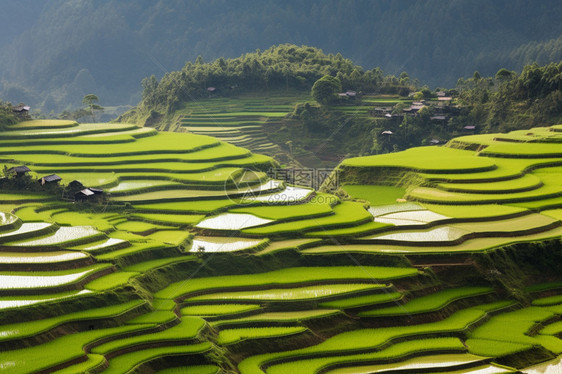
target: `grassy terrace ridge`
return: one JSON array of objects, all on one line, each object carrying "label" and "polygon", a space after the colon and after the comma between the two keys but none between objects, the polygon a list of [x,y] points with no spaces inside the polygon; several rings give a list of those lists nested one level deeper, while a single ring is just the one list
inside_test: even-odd
[{"label": "grassy terrace ridge", "polygon": [[515,236],[511,235],[504,237],[486,237],[471,239],[459,243],[451,240],[448,244],[442,240],[434,242],[443,245],[435,246],[422,246],[423,241],[417,243],[377,244],[360,244],[320,245],[315,247],[303,249],[301,252],[305,254],[351,253],[373,253],[418,254],[425,254],[434,253],[441,254],[485,252],[492,249],[500,247],[513,245],[519,243],[533,243],[548,240],[554,240],[559,239],[562,234],[562,227],[556,228],[535,234],[528,234],[520,236]]},{"label": "grassy terrace ridge", "polygon": [[386,288],[384,285],[362,284],[328,284],[326,285],[317,285],[301,287],[284,288],[282,289],[274,288],[263,290],[259,290],[245,291],[214,293],[193,297],[186,300],[187,302],[198,301],[224,300],[249,301],[275,301],[280,302],[306,300],[322,300],[328,298],[345,296],[367,292],[376,292]]},{"label": "grassy terrace ridge", "polygon": [[143,364],[159,358],[168,358],[176,356],[185,357],[200,355],[209,352],[212,348],[211,343],[205,342],[189,345],[181,345],[169,347],[164,347],[150,348],[120,355],[110,360],[108,368],[103,373],[122,373],[124,369],[133,370]]},{"label": "grassy terrace ridge", "polygon": [[[217,159],[224,159],[225,155],[230,156],[247,156],[251,154],[248,151],[228,144],[215,142],[211,141],[206,143],[200,142],[207,145],[204,149],[191,151],[196,153],[185,152],[185,148],[180,148],[181,142],[173,153],[166,148],[154,147],[154,149],[148,149],[148,153],[116,156],[114,155],[95,155],[85,156],[70,154],[47,153],[44,157],[39,160],[30,153],[24,153],[17,156],[19,160],[33,165],[42,166],[53,166],[60,167],[68,165],[72,166],[121,165],[152,163],[160,163],[183,162],[187,163],[186,168],[190,168],[190,164],[196,164],[191,167]],[[155,140],[164,134],[158,133],[157,136],[146,138],[147,144],[153,144],[149,140]],[[263,160],[268,159],[264,156],[258,155],[253,155],[253,158]],[[190,136],[185,136],[184,141],[192,140]],[[46,150],[54,150],[59,147],[50,147]]]},{"label": "grassy terrace ridge", "polygon": [[[278,374],[298,370],[302,373],[316,373],[330,367],[342,367],[380,361],[382,365],[362,368],[365,370],[374,369],[384,369],[383,363],[390,361],[397,358],[408,358],[413,354],[422,352],[429,354],[435,352],[462,353],[465,349],[459,339],[452,337],[448,338],[421,339],[404,343],[399,343],[375,353],[356,355],[350,355],[338,357],[324,358],[297,361],[284,364],[275,365],[268,368],[267,373]],[[473,357],[474,361],[478,357]],[[390,370],[390,365],[386,365]]]},{"label": "grassy terrace ridge", "polygon": [[28,129],[26,130],[43,129],[56,129],[70,127],[74,127],[79,126],[77,122],[70,120],[67,121],[63,120],[52,120],[40,119],[38,120],[31,120],[20,122],[14,125],[9,126],[8,128],[15,130]]},{"label": "grassy terrace ridge", "polygon": [[178,325],[171,327],[165,330],[148,335],[142,335],[125,338],[102,344],[92,349],[93,353],[108,355],[106,354],[138,345],[145,346],[150,343],[156,343],[160,341],[177,341],[178,345],[187,341],[194,340],[205,325],[205,321],[203,319],[196,317],[184,317]]},{"label": "grassy terrace ridge", "polygon": [[263,328],[238,328],[221,330],[217,339],[217,343],[227,346],[231,344],[234,344],[244,340],[270,338],[276,338],[281,337],[286,338],[289,336],[306,332],[308,328],[300,327],[265,327]]},{"label": "grassy terrace ridge", "polygon": [[[529,307],[523,309],[498,315],[493,317],[483,325],[471,332],[470,337],[476,339],[483,339],[489,341],[490,346],[496,341],[511,343],[516,343],[522,345],[540,345],[557,354],[562,354],[562,341],[554,336],[548,335],[533,335],[530,331],[536,324],[541,323],[548,324],[548,320],[555,316],[554,312],[550,311],[546,308],[533,307]],[[505,329],[506,322],[510,325],[510,329]],[[498,334],[498,330],[503,330],[502,334]]]},{"label": "grassy terrace ridge", "polygon": [[292,157],[289,153],[270,141],[268,137],[268,126],[280,121],[284,117],[293,112],[295,104],[306,100],[308,98],[302,94],[294,95],[284,95],[274,94],[262,97],[260,103],[253,97],[222,98],[218,99],[214,98],[201,100],[195,104],[187,103],[178,111],[176,126],[183,131],[187,131],[195,134],[210,135],[239,146],[246,147],[253,151],[273,155],[282,155],[283,158]]},{"label": "grassy terrace ridge", "polygon": [[103,367],[106,363],[105,357],[101,355],[88,354],[86,360],[78,364],[70,366],[60,370],[55,371],[55,373],[60,374],[69,374],[80,373],[97,370]]},{"label": "grassy terrace ridge", "polygon": [[[278,235],[289,234],[296,231],[310,231],[316,229],[324,229],[336,226],[336,227],[349,226],[356,224],[367,223],[373,218],[361,203],[343,202],[333,208],[333,215],[306,220],[300,220],[292,222],[280,223],[269,225],[263,227],[253,228],[242,230],[243,234],[254,236]],[[385,226],[381,224],[381,227]]]},{"label": "grassy terrace ridge", "polygon": [[315,310],[292,311],[288,312],[277,312],[263,313],[251,316],[232,319],[222,319],[211,324],[214,327],[223,329],[226,326],[234,326],[247,324],[251,324],[257,322],[300,322],[313,319],[330,317],[336,315],[342,314],[339,310],[333,309],[334,310],[326,309],[319,309]]},{"label": "grassy terrace ridge", "polygon": [[494,289],[487,287],[464,287],[445,290],[436,293],[413,299],[403,305],[398,305],[393,307],[381,308],[376,309],[360,313],[361,316],[368,317],[396,316],[401,315],[406,315],[433,311],[441,309],[455,300],[492,293]]},{"label": "grassy terrace ridge", "polygon": [[146,303],[142,300],[137,300],[126,303],[110,306],[73,313],[51,318],[6,325],[0,325],[0,344],[8,341],[32,336],[52,329],[58,326],[66,323],[85,320],[90,321],[98,319],[116,319],[121,315],[136,309]]},{"label": "grassy terrace ridge", "polygon": [[77,126],[67,127],[60,127],[56,129],[47,129],[41,128],[39,129],[27,128],[24,134],[19,129],[15,131],[4,131],[0,136],[4,139],[13,139],[32,138],[30,139],[39,138],[49,138],[70,137],[103,133],[114,132],[119,132],[133,130],[137,128],[137,125],[125,124],[115,124],[112,126],[101,126],[95,123],[90,124],[81,124]]},{"label": "grassy terrace ridge", "polygon": [[186,138],[173,133],[158,133],[157,135],[136,139],[132,142],[125,142],[118,145],[110,155],[109,153],[97,144],[64,145],[66,144],[36,146],[24,147],[3,147],[0,151],[0,155],[34,154],[41,153],[45,154],[64,155],[79,157],[100,157],[100,161],[107,157],[126,156],[147,155],[153,153],[167,154],[178,153],[188,153],[219,145],[219,141],[209,137],[194,135],[189,136],[189,142],[185,142]]},{"label": "grassy terrace ridge", "polygon": [[35,372],[58,366],[67,363],[85,356],[83,348],[86,345],[109,337],[122,335],[134,332],[140,332],[156,326],[155,325],[129,325],[70,334],[63,336],[40,345],[21,349],[10,350],[9,354],[3,353],[0,357],[0,367],[5,367],[15,372]]},{"label": "grassy terrace ridge", "polygon": [[465,330],[467,326],[485,317],[486,313],[480,310],[472,309],[466,309],[458,312],[443,321],[433,323],[411,326],[406,326],[375,329],[362,329],[337,335],[315,346],[292,351],[261,355],[248,358],[240,364],[239,368],[242,373],[264,373],[259,367],[265,365],[269,367],[277,363],[291,361],[321,357],[340,356],[345,354],[366,353],[377,347],[382,347],[394,339],[411,336],[418,339],[428,334],[445,333]]},{"label": "grassy terrace ridge", "polygon": [[387,292],[387,293],[359,296],[344,298],[332,301],[323,302],[319,304],[320,307],[327,308],[335,308],[343,310],[348,309],[386,303],[400,300],[404,296],[398,292]]},{"label": "grassy terrace ridge", "polygon": [[419,147],[404,151],[399,153],[399,158],[394,154],[381,155],[351,158],[345,160],[341,163],[341,167],[396,168],[410,169],[420,172],[457,172],[462,173],[491,170],[495,169],[495,164],[492,160],[485,158],[474,158],[474,152],[444,147]]},{"label": "grassy terrace ridge", "polygon": [[226,290],[237,287],[247,287],[252,288],[263,286],[287,285],[289,289],[300,284],[344,280],[367,280],[375,283],[405,277],[415,276],[419,272],[414,268],[368,267],[362,267],[359,273],[355,267],[297,267],[262,273],[243,275],[221,276],[209,278],[194,278],[189,282],[179,282],[171,285],[155,294],[157,298],[175,299],[181,297],[186,297],[192,294],[210,293],[216,290]]},{"label": "grassy terrace ridge", "polygon": [[111,264],[96,264],[84,268],[68,270],[37,272],[31,274],[27,272],[0,272],[0,292],[3,294],[16,294],[19,292],[31,292],[35,291],[42,292],[45,290],[61,288],[74,287],[81,282],[90,278],[97,273],[101,273],[105,270],[111,270]]},{"label": "grassy terrace ridge", "polygon": [[[400,370],[427,370],[427,368],[443,371],[444,369],[448,373],[462,374],[473,373],[492,373],[499,374],[516,373],[515,369],[499,365],[489,364],[488,359],[481,357],[465,353],[455,353],[437,354],[432,354],[431,350],[427,349],[427,356],[415,357],[396,363],[389,363],[369,364],[353,366],[344,366],[346,363],[336,364],[337,368],[327,371],[331,374],[356,374],[367,371]],[[430,347],[439,350],[440,346],[446,349],[446,340],[436,339],[436,341],[428,340],[427,342]],[[376,355],[372,358],[376,363]],[[450,348],[454,348],[451,344]]]},{"label": "grassy terrace ridge", "polygon": [[222,315],[226,315],[257,310],[261,309],[260,305],[254,304],[211,304],[209,305],[193,305],[184,307],[180,310],[182,315],[191,316],[203,316]]},{"label": "grassy terrace ridge", "polygon": [[217,374],[219,371],[219,367],[212,365],[196,365],[198,366],[180,367],[170,368],[158,371],[159,374],[180,374],[185,373],[187,369],[193,374]]}]

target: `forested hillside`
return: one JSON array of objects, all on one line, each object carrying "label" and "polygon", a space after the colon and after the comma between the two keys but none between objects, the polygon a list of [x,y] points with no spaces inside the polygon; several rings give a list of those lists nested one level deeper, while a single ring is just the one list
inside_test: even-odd
[{"label": "forested hillside", "polygon": [[341,55],[326,54],[318,48],[285,44],[269,48],[263,52],[258,51],[230,59],[219,58],[206,64],[200,57],[194,63],[188,62],[181,70],[166,73],[160,81],[154,75],[142,80],[142,99],[138,106],[126,118],[135,122],[139,122],[155,110],[161,115],[170,114],[181,108],[184,103],[211,95],[221,97],[273,90],[294,90],[308,93],[316,81],[325,75],[335,76],[344,90],[353,90],[370,92],[399,93],[408,94],[410,85],[409,76],[404,72],[399,79],[392,75],[385,75],[379,67],[366,71]]},{"label": "forested hillside", "polygon": [[[118,121],[155,127],[161,130],[186,131],[221,137],[228,142],[240,142],[249,147],[251,138],[257,147],[252,150],[264,152],[261,145],[268,144],[268,153],[279,161],[318,167],[333,167],[344,157],[394,152],[422,145],[443,143],[457,136],[478,133],[502,132],[560,123],[562,119],[562,63],[553,63],[543,66],[536,64],[526,65],[520,73],[502,68],[488,78],[475,71],[471,78],[460,78],[455,88],[439,92],[451,101],[440,101],[436,92],[422,86],[404,72],[397,76],[384,74],[380,68],[366,70],[341,55],[324,54],[319,48],[285,44],[230,59],[220,58],[206,64],[199,57],[195,63],[188,62],[181,70],[167,73],[160,81],[154,75],[143,79],[142,99],[137,106],[120,117]],[[327,92],[320,92],[320,81],[328,84]],[[265,135],[267,140],[256,142]]]},{"label": "forested hillside", "polygon": [[4,6],[0,19],[7,30],[0,36],[0,68],[1,74],[0,95],[5,101],[24,102],[42,110],[59,112],[70,106],[78,106],[81,97],[92,92],[98,95],[103,105],[136,104],[140,98],[140,80],[153,74],[159,78],[166,72],[180,69],[188,61],[194,61],[200,54],[206,62],[221,57],[229,58],[281,43],[314,45],[331,54],[341,53],[368,70],[379,67],[385,72],[398,76],[403,70],[431,86],[452,87],[460,76],[469,77],[476,69],[484,76],[492,76],[500,67],[520,71],[523,65],[537,60],[541,64],[562,59],[562,25],[559,21],[562,14],[562,2],[550,0],[532,1],[441,1],[437,0],[397,1],[388,0],[372,1],[268,1],[186,0],[132,1],[54,0],[49,2],[28,0]]}]

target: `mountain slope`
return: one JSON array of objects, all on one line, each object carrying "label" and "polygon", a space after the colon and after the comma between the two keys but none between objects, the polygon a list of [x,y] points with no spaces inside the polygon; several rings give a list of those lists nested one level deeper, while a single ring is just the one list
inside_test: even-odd
[{"label": "mountain slope", "polygon": [[[534,45],[554,40],[562,35],[562,3],[549,0],[535,2],[499,0],[494,2],[478,1],[359,1],[286,2],[246,0],[234,3],[223,0],[207,1],[145,1],[126,2],[111,0],[96,2],[89,0],[55,0],[48,3],[29,1],[31,12],[23,13],[13,6],[7,10],[19,22],[0,38],[2,82],[0,88],[3,99],[15,102],[23,101],[47,109],[62,110],[70,103],[75,107],[83,94],[95,92],[105,104],[134,104],[138,99],[141,79],[152,74],[160,76],[165,72],[179,69],[185,62],[201,55],[207,60],[222,56],[231,57],[279,43],[304,44],[318,46],[328,53],[340,52],[368,69],[379,66],[388,73],[396,74],[405,71],[431,85],[452,86],[458,77],[471,75],[475,69],[486,75],[492,75],[501,67],[520,69],[522,64],[538,58],[544,63],[561,58],[560,48],[546,57],[540,50],[533,52]],[[530,50],[523,61],[518,56],[518,49]]]}]

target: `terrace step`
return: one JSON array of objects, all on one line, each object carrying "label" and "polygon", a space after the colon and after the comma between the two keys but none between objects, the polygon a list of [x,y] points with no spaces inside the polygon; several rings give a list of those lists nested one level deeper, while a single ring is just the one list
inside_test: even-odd
[{"label": "terrace step", "polygon": [[24,348],[45,343],[52,340],[70,333],[85,331],[101,328],[118,327],[125,321],[149,311],[149,306],[144,300],[137,300],[118,305],[116,305],[94,309],[90,309],[83,311],[50,318],[5,325],[0,325],[0,351],[6,351],[16,349]]},{"label": "terrace step", "polygon": [[96,373],[101,372],[109,366],[108,362],[103,355],[87,354],[85,361],[78,363],[74,365],[69,365],[62,369],[52,372],[55,374],[63,374],[86,373]]},{"label": "terrace step", "polygon": [[148,334],[139,335],[112,340],[112,341],[97,345],[90,349],[92,353],[102,354],[108,359],[124,354],[148,348],[161,347],[166,347],[196,343],[200,341],[198,337],[206,327],[204,320],[196,317],[185,317],[185,319],[171,325],[168,324],[167,328]]},{"label": "terrace step", "polygon": [[91,265],[95,263],[94,259],[87,254],[67,251],[62,252],[38,252],[34,253],[8,252],[0,252],[0,271],[50,271],[74,269]]},{"label": "terrace step", "polygon": [[466,353],[450,353],[437,356],[432,355],[433,352],[426,354],[420,352],[419,357],[407,358],[398,362],[391,362],[384,363],[385,360],[379,360],[379,363],[369,364],[365,363],[354,365],[350,363],[335,364],[327,370],[322,370],[323,373],[338,374],[358,374],[362,373],[381,374],[399,373],[404,374],[433,373],[452,373],[456,371],[464,373],[469,373],[474,369],[489,368],[489,372],[485,370],[481,373],[497,374],[506,373],[513,373],[514,371],[508,369],[504,370],[492,370],[495,368],[499,368],[491,364],[492,359],[480,357]]},{"label": "terrace step", "polygon": [[53,272],[38,272],[28,273],[24,272],[20,273],[4,275],[0,274],[0,296],[39,295],[49,293],[55,293],[82,289],[84,285],[104,275],[110,274],[114,271],[114,267],[108,264],[93,265],[80,272],[69,273],[65,271],[60,274],[53,274]]},{"label": "terrace step", "polygon": [[106,237],[104,233],[98,231],[90,226],[62,226],[49,235],[38,237],[36,236],[30,239],[29,236],[26,240],[12,241],[8,242],[3,245],[3,248],[8,248],[17,251],[32,251],[40,248],[42,250],[56,250],[78,245],[85,244],[101,240]]},{"label": "terrace step", "polygon": [[190,345],[158,346],[121,354],[109,360],[109,367],[103,372],[109,374],[119,374],[126,370],[129,372],[154,372],[162,368],[166,368],[170,366],[178,366],[187,365],[189,371],[193,364],[196,368],[205,363],[213,362],[213,358],[218,354],[210,343],[205,342]]},{"label": "terrace step", "polygon": [[[446,318],[455,312],[463,308],[484,304],[497,300],[497,295],[494,295],[491,289],[472,287],[474,288],[457,289],[453,289],[443,290],[436,293],[410,299],[403,304],[386,307],[379,307],[359,313],[359,316],[367,319],[367,323],[371,323],[376,326],[396,326],[417,324],[440,320]],[[458,291],[458,295],[450,296],[444,296],[452,292]],[[443,300],[438,300],[435,298],[443,295]]]},{"label": "terrace step", "polygon": [[160,258],[171,257],[182,255],[182,252],[175,246],[167,246],[157,243],[147,242],[149,243],[134,243],[130,246],[123,249],[120,249],[97,256],[98,261],[108,261],[121,266],[122,267],[130,266],[137,263]]},{"label": "terrace step", "polygon": [[20,218],[13,214],[5,212],[0,212],[0,233],[2,233],[8,231],[13,231],[19,229],[23,223]]},{"label": "terrace step", "polygon": [[93,254],[97,256],[106,253],[121,249],[127,248],[131,246],[131,243],[125,240],[121,239],[111,238],[99,242],[89,243],[86,245],[68,248],[74,250],[78,250]]},{"label": "terrace step", "polygon": [[[19,227],[15,229],[0,233],[0,243],[5,243],[13,241],[29,239],[29,238],[40,237],[54,232],[58,229],[56,225],[49,223],[39,222],[37,223],[24,223]],[[0,245],[0,251],[5,250],[8,246]]]}]

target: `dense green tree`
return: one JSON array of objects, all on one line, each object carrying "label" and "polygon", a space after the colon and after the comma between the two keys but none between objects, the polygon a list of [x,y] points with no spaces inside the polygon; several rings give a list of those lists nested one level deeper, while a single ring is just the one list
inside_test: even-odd
[{"label": "dense green tree", "polygon": [[495,76],[496,79],[502,81],[506,81],[512,78],[516,75],[516,73],[512,71],[510,71],[504,68],[503,68],[499,70],[498,71]]},{"label": "dense green tree", "polygon": [[342,88],[341,83],[338,78],[326,75],[321,78],[315,82],[311,90],[311,94],[314,100],[315,100],[322,105],[328,105],[336,101],[337,97],[337,93],[341,92]]},{"label": "dense green tree", "polygon": [[143,90],[142,94],[142,98],[145,99],[155,94],[156,90],[158,86],[158,81],[155,76],[156,75],[150,75],[152,76],[143,79],[141,83]]},{"label": "dense green tree", "polygon": [[457,86],[459,93],[459,102],[462,106],[461,114],[457,120],[459,126],[463,123],[470,123],[479,125],[479,131],[490,132],[507,131],[541,125],[547,125],[556,123],[562,115],[562,62],[540,66],[536,63],[525,66],[520,74],[503,68],[497,72],[494,80],[490,77],[483,77],[464,79],[459,79]]},{"label": "dense green tree", "polygon": [[99,100],[99,98],[94,94],[88,94],[84,96],[82,100],[82,104],[86,106],[92,119],[92,122],[96,122],[95,114],[96,112],[100,112],[104,110],[104,108],[98,104]]},{"label": "dense green tree", "polygon": [[12,109],[12,105],[9,103],[0,101],[0,130],[4,128],[6,126],[14,124],[18,122],[18,120],[15,115]]}]

